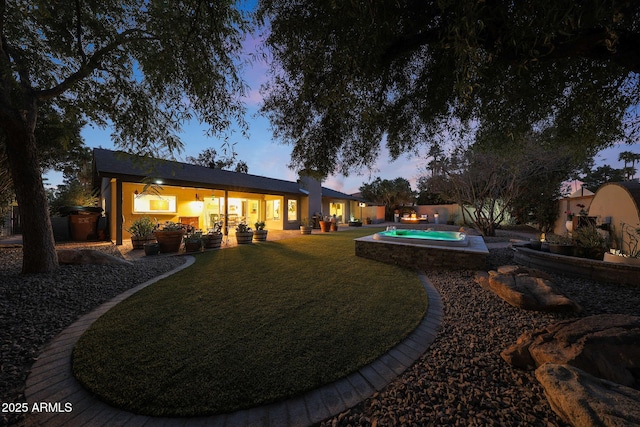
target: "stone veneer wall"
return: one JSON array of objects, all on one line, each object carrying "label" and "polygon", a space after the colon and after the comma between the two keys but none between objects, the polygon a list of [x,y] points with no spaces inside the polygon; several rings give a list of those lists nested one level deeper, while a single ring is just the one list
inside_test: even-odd
[{"label": "stone veneer wall", "polygon": [[468,251],[463,248],[432,247],[421,245],[409,245],[362,239],[355,239],[355,254],[358,256],[396,265],[424,270],[461,270],[465,269],[480,270],[486,270],[486,252]]},{"label": "stone veneer wall", "polygon": [[587,278],[602,282],[637,285],[640,284],[640,267],[575,257],[555,254],[532,249],[522,246],[517,245],[514,260],[519,264],[558,274],[565,274],[570,276]]}]

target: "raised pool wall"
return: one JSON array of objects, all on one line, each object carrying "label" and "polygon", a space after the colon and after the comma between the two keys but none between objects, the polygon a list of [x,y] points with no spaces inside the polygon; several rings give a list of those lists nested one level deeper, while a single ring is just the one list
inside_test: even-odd
[{"label": "raised pool wall", "polygon": [[489,252],[481,236],[466,236],[469,240],[469,245],[465,247],[455,247],[433,246],[422,244],[414,244],[388,241],[384,240],[374,240],[372,236],[366,236],[355,240],[355,252],[356,256],[396,265],[423,270],[463,270],[468,269],[479,270],[486,270],[486,259]]},{"label": "raised pool wall", "polygon": [[602,282],[635,285],[640,285],[640,266],[635,266],[624,264],[619,264],[596,260],[556,254],[532,249],[524,245],[520,246],[514,246],[515,252],[514,257],[514,261],[519,264],[553,273],[582,278],[586,278]]}]

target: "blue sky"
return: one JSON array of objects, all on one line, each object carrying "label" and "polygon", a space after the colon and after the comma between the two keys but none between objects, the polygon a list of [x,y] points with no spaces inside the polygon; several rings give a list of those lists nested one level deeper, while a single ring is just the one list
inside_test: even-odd
[{"label": "blue sky", "polygon": [[[230,142],[237,142],[235,149],[239,159],[247,162],[250,174],[294,181],[298,178],[296,173],[286,167],[290,159],[291,147],[274,141],[268,120],[264,117],[257,115],[262,99],[259,92],[261,86],[267,78],[267,63],[254,61],[244,69],[244,77],[249,89],[244,100],[247,108],[246,119],[249,125],[249,137],[245,138],[238,132],[231,133]],[[383,146],[379,159],[371,172],[365,171],[359,175],[354,173],[348,177],[337,175],[329,176],[323,185],[348,194],[357,192],[362,183],[369,182],[379,176],[383,179],[393,179],[400,177],[410,180],[415,190],[415,183],[426,163],[424,158],[404,156],[394,162],[390,161],[388,154]],[[184,151],[176,156],[178,160],[184,161],[188,155],[195,157],[206,148],[213,148],[220,152],[224,140],[207,136],[205,127],[195,121],[183,125],[183,132],[179,135],[184,144]],[[116,149],[110,138],[111,129],[100,129],[89,125],[83,129],[82,135],[88,147],[100,147],[108,149]],[[618,154],[622,151],[631,151],[640,154],[640,142],[632,145],[623,144],[603,151],[596,157],[596,166],[607,164],[615,168],[623,168],[623,163],[618,161]],[[252,52],[260,41],[257,36],[249,35],[244,44],[245,52]],[[48,185],[58,185],[63,181],[60,173],[50,173],[46,175]],[[255,2],[247,0],[247,5],[250,9]]]}]

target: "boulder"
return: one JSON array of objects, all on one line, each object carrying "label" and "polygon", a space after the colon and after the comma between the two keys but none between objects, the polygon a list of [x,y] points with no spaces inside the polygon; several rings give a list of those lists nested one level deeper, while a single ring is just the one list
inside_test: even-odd
[{"label": "boulder", "polygon": [[566,311],[581,312],[581,307],[571,299],[561,294],[554,288],[549,275],[538,270],[517,266],[502,266],[496,271],[490,271],[487,277],[479,273],[476,274],[476,282],[485,288],[489,289],[512,306],[528,310],[545,311]]},{"label": "boulder", "polygon": [[640,426],[640,391],[610,381],[595,377],[577,368],[567,365],[547,363],[536,369],[535,376],[543,387],[548,401],[553,410],[567,423],[574,426],[588,427],[605,426],[617,427],[624,426]]},{"label": "boulder", "polygon": [[110,264],[122,264],[131,265],[131,262],[103,252],[89,249],[65,249],[63,250],[57,250],[59,264],[99,264],[103,265]]},{"label": "boulder", "polygon": [[501,355],[504,360],[515,367],[530,370],[547,363],[566,364],[576,367],[592,375],[630,387],[640,389],[640,317],[618,314],[603,314],[559,322],[532,332],[526,332],[520,336],[515,344],[502,351]]}]

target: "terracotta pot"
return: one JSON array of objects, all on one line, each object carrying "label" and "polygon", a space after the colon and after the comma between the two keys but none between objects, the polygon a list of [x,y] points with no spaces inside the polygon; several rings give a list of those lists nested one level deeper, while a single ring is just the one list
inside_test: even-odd
[{"label": "terracotta pot", "polygon": [[253,233],[253,240],[258,241],[265,241],[267,240],[267,236],[268,230],[255,230]]},{"label": "terracotta pot", "polygon": [[322,232],[330,232],[331,222],[327,221],[320,221],[319,224],[320,224],[320,228]]},{"label": "terracotta pot", "polygon": [[330,225],[330,231],[338,231],[338,224],[334,222],[331,222]]},{"label": "terracotta pot", "polygon": [[250,231],[246,232],[236,232],[236,239],[238,244],[248,244],[252,243],[253,237],[253,231]]},{"label": "terracotta pot", "polygon": [[180,248],[184,234],[184,230],[170,231],[164,231],[160,230],[153,233],[159,245],[161,253],[169,253],[178,252]]},{"label": "terracotta pot", "polygon": [[300,231],[302,235],[309,235],[311,234],[313,229],[312,227],[300,226]]}]

